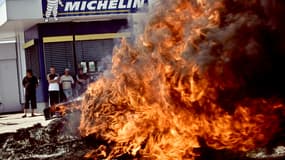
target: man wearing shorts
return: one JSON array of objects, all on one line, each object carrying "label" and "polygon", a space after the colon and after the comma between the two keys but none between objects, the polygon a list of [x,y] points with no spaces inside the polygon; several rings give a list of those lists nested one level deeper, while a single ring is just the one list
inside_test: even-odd
[{"label": "man wearing shorts", "polygon": [[38,81],[36,77],[34,76],[33,75],[32,70],[28,69],[26,72],[26,76],[24,78],[22,82],[23,87],[24,85],[25,91],[25,100],[24,115],[22,116],[23,118],[27,117],[27,112],[29,108],[29,102],[31,102],[31,110],[32,108],[31,116],[33,117],[35,116],[34,111],[37,107],[36,98],[36,89],[38,85]]}]

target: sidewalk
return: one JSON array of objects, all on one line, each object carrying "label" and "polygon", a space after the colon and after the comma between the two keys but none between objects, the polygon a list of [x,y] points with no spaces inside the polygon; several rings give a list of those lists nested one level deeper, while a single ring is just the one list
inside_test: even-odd
[{"label": "sidewalk", "polygon": [[16,132],[17,129],[30,127],[34,125],[35,124],[39,123],[43,126],[44,126],[48,125],[51,120],[47,120],[47,122],[42,114],[38,114],[36,113],[37,116],[33,117],[30,117],[30,113],[28,113],[26,118],[22,118],[23,113],[17,113],[15,114],[8,114],[0,115],[0,134],[3,133],[12,132]]}]

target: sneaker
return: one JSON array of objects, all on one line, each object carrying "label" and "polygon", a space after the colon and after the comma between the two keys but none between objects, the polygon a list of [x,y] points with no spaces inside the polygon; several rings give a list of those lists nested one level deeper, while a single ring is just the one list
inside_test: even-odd
[{"label": "sneaker", "polygon": [[58,21],[58,18],[56,17],[53,18],[55,19],[53,20]]},{"label": "sneaker", "polygon": [[49,19],[47,18],[46,17],[44,21],[46,22],[49,22]]},{"label": "sneaker", "polygon": [[28,117],[27,116],[27,115],[23,115],[22,118]]},{"label": "sneaker", "polygon": [[35,117],[37,115],[33,114],[32,113],[31,117]]}]

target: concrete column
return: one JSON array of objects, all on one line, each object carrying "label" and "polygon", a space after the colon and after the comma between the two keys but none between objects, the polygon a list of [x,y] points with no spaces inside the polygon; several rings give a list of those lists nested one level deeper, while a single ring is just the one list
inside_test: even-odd
[{"label": "concrete column", "polygon": [[24,47],[23,47],[25,42],[24,39],[24,32],[19,32],[17,33],[16,34],[16,41],[17,57],[17,62],[19,82],[20,90],[19,88],[20,99],[20,103],[23,104],[24,102],[24,90],[21,83],[22,80],[25,76],[26,69],[25,52]]}]

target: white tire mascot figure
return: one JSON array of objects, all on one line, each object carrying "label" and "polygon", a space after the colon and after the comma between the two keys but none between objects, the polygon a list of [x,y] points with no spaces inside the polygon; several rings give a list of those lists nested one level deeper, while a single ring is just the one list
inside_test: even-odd
[{"label": "white tire mascot figure", "polygon": [[58,10],[58,6],[59,4],[62,8],[64,6],[61,0],[47,0],[47,7],[45,15],[45,22],[48,22],[52,12],[55,21],[59,20],[58,19],[57,16]]}]

